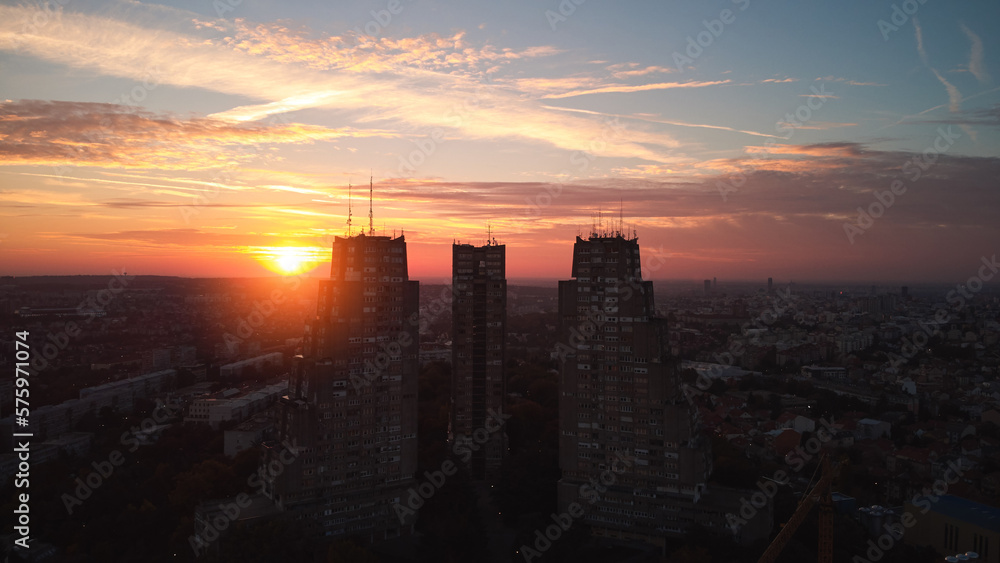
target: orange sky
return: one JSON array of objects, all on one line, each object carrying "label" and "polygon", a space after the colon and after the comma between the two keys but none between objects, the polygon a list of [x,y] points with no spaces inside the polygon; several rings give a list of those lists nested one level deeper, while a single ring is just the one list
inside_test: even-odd
[{"label": "orange sky", "polygon": [[791,5],[776,13],[741,1],[732,27],[682,65],[676,56],[713,14],[651,2],[634,11],[589,2],[564,23],[507,4],[481,9],[414,2],[387,22],[373,23],[363,6],[242,4],[233,14],[216,14],[209,4],[95,2],[65,5],[57,17],[27,5],[0,8],[0,275],[103,274],[122,267],[133,273],[209,277],[274,275],[298,269],[301,262],[326,262],[331,237],[347,234],[348,199],[353,201],[353,230],[367,224],[369,178],[373,178],[376,231],[406,231],[412,279],[449,277],[451,241],[485,242],[487,225],[507,247],[509,278],[568,278],[573,238],[619,216],[638,233],[644,258],[661,257],[663,267],[645,270],[646,278],[909,282],[966,280],[999,241],[1000,95],[995,12],[977,6],[929,7],[888,38],[870,24],[885,16],[880,6]]}]

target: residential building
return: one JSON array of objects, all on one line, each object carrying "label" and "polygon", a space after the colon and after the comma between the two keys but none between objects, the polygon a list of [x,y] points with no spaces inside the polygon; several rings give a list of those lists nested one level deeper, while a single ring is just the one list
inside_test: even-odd
[{"label": "residential building", "polygon": [[[451,416],[451,437],[458,440],[469,439],[479,430],[485,428],[486,421],[492,417],[487,411],[502,412],[505,395],[506,304],[507,284],[505,274],[505,246],[491,241],[484,246],[477,247],[470,244],[453,244],[452,363],[452,378],[453,400]],[[468,467],[474,480],[496,480],[507,448],[505,431],[489,432],[488,441],[472,451]]]},{"label": "residential building", "polygon": [[362,234],[334,239],[330,279],[320,280],[317,313],[307,329],[303,356],[297,356],[287,396],[282,399],[279,440],[264,442],[264,467],[282,467],[281,472],[265,471],[265,492],[285,514],[300,523],[305,533],[314,536],[363,536],[375,541],[409,533],[412,521],[401,522],[395,508],[412,484],[417,465],[418,283],[408,279],[405,238]]},{"label": "residential building", "polygon": [[670,357],[666,320],[654,316],[652,281],[642,281],[638,240],[619,231],[575,239],[571,280],[559,282],[560,337],[558,346],[561,363],[560,392],[560,467],[563,475],[558,484],[559,511],[572,510],[574,502],[585,507],[583,518],[595,536],[640,541],[663,546],[667,538],[677,538],[696,525],[747,540],[770,531],[770,506],[769,502],[744,530],[727,527],[726,513],[737,513],[740,490],[706,490],[713,460],[708,441],[700,432],[698,410],[685,399],[676,361]]}]

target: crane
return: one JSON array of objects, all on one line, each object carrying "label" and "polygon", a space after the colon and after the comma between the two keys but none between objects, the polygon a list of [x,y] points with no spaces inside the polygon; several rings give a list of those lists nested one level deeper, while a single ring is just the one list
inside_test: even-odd
[{"label": "crane", "polygon": [[757,563],[773,563],[782,551],[815,504],[820,503],[819,524],[818,563],[833,563],[833,507],[831,489],[831,485],[840,467],[840,462],[831,467],[828,456],[822,457],[822,476],[811,491],[803,497],[796,510],[759,559]]}]

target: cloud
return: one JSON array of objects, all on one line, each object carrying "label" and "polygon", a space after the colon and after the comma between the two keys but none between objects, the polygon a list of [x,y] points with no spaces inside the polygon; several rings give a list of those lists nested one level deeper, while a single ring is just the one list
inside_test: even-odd
[{"label": "cloud", "polygon": [[447,37],[434,33],[413,37],[398,38],[351,33],[314,39],[307,28],[291,29],[280,23],[252,24],[238,18],[233,24],[234,34],[223,41],[235,50],[287,64],[301,65],[320,70],[342,69],[359,73],[382,72],[412,72],[415,68],[419,70],[472,73],[485,71],[492,66],[517,60],[551,56],[560,51],[550,46],[537,46],[518,51],[508,48],[496,48],[490,45],[475,46],[466,40],[464,31],[458,31]]},{"label": "cloud", "polygon": [[[1000,207],[1000,193],[995,188],[995,179],[1000,173],[1000,158],[981,158],[941,154],[931,169],[914,181],[907,165],[921,154],[904,151],[879,151],[858,143],[825,143],[810,145],[781,145],[771,153],[795,158],[759,158],[752,154],[731,162],[746,175],[746,183],[723,204],[715,182],[728,180],[728,172],[688,177],[651,165],[669,174],[666,179],[632,177],[570,182],[565,184],[493,182],[443,182],[397,183],[392,189],[393,201],[418,201],[449,213],[488,213],[508,218],[500,224],[509,237],[528,244],[537,233],[589,222],[588,216],[600,206],[616,208],[620,197],[624,201],[625,215],[641,226],[673,224],[668,240],[675,236],[714,238],[718,225],[725,224],[757,242],[802,232],[804,240],[841,249],[848,244],[842,230],[843,221],[855,219],[857,207],[874,202],[875,192],[886,191],[895,179],[903,180],[907,188],[877,226],[886,233],[896,232],[899,246],[883,250],[914,255],[912,240],[922,240],[940,231],[926,230],[932,225],[946,225],[950,241],[969,228],[985,234],[998,232],[993,210]],[[543,208],[531,211],[523,202],[543,193],[559,193]],[[766,217],[772,221],[760,234],[751,230]],[[724,247],[744,244],[735,236]],[[483,209],[484,200],[495,204],[492,210]],[[772,223],[777,216],[786,222],[782,227]],[[533,235],[521,234],[521,226]],[[881,258],[873,256],[871,267]],[[940,194],[949,194],[944,204]]]},{"label": "cloud", "polygon": [[961,111],[962,96],[960,91],[940,74],[936,69],[932,68],[931,69],[933,73],[946,89],[949,100],[949,110],[952,112],[957,112]]},{"label": "cloud", "polygon": [[913,20],[917,49],[921,60],[925,65],[929,66],[928,57],[923,44],[923,34],[922,29],[917,18],[913,16]]},{"label": "cloud", "polygon": [[853,80],[841,77],[837,77],[830,75],[832,76],[820,77],[816,78],[815,81],[834,82],[842,83],[853,86],[874,86],[883,87],[887,86],[886,84],[874,82],[866,82]]},{"label": "cloud", "polygon": [[720,81],[696,81],[669,83],[660,83],[640,85],[635,85],[613,84],[591,89],[574,91],[558,94],[550,94],[542,97],[547,98],[562,98],[593,94],[606,93],[627,93],[643,91],[672,89],[681,88],[698,88],[732,83],[730,79]]},{"label": "cloud", "polygon": [[[934,75],[945,88],[949,99],[949,110],[954,113],[961,112],[962,94],[958,89],[938,72],[936,68],[932,67],[929,63],[928,57],[923,45],[923,34],[922,29],[916,16],[914,16],[913,20],[918,51],[921,59],[927,68],[931,70]],[[970,137],[975,142],[977,138],[977,132],[967,125],[963,124],[961,127]]]},{"label": "cloud", "polygon": [[804,155],[818,157],[868,157],[863,145],[853,142],[829,142],[806,145],[795,145],[783,144],[761,147],[748,147],[748,152],[755,153]]},{"label": "cloud", "polygon": [[567,112],[597,115],[635,120],[640,121],[685,127],[718,130],[738,133],[755,136],[775,138],[784,138],[777,135],[747,130],[742,130],[731,127],[707,124],[699,124],[670,120],[662,119],[655,116],[635,114],[636,115],[618,114],[601,112],[572,108],[564,108],[553,106],[544,106],[550,109]]},{"label": "cloud", "polygon": [[567,77],[556,77],[552,78],[546,77],[522,78],[503,80],[499,81],[504,84],[508,84],[517,91],[541,97],[546,97],[551,94],[563,94],[570,91],[597,88],[606,83],[596,76],[569,76]]},{"label": "cloud", "polygon": [[227,162],[247,161],[261,145],[309,143],[349,136],[366,136],[383,134],[375,131],[360,131],[348,128],[337,130],[295,123],[283,125],[245,125],[209,118],[185,118],[137,110],[116,104],[30,100],[0,102],[0,165],[58,165],[176,169],[190,170],[217,167]]},{"label": "cloud", "polygon": [[928,123],[941,123],[963,125],[972,125],[991,126],[996,127],[1000,126],[1000,104],[996,104],[989,108],[984,108],[976,110],[966,111],[959,115],[947,118],[930,120],[924,121]]},{"label": "cloud", "polygon": [[654,65],[643,67],[638,63],[632,62],[627,63],[619,63],[608,66],[607,69],[616,78],[622,79],[640,76],[645,76],[651,74],[665,74],[675,72],[676,69]]},{"label": "cloud", "polygon": [[805,123],[791,122],[780,121],[777,127],[782,127],[790,129],[815,130],[826,130],[847,127],[851,127],[858,126],[860,123],[840,122],[810,121]]},{"label": "cloud", "polygon": [[208,232],[193,228],[169,228],[167,229],[151,229],[105,232],[78,232],[60,233],[56,236],[79,241],[97,241],[118,243],[122,245],[155,248],[163,246],[196,248],[205,249],[210,247],[237,248],[242,246],[263,244],[274,241],[275,237],[257,234]]},{"label": "cloud", "polygon": [[355,37],[357,57],[349,61],[336,51],[347,38],[300,42],[302,32],[269,25],[234,24],[238,32],[227,39],[214,29],[186,21],[187,33],[137,25],[103,16],[87,15],[67,10],[32,33],[22,33],[18,23],[32,15],[29,8],[0,5],[0,43],[17,36],[20,54],[109,76],[148,80],[149,69],[155,69],[157,84],[198,88],[249,99],[251,103],[214,116],[234,121],[256,121],[273,114],[314,107],[333,109],[357,124],[377,122],[397,132],[423,136],[440,127],[465,139],[516,139],[547,144],[569,151],[586,150],[596,138],[606,141],[598,155],[659,161],[668,157],[668,150],[679,145],[673,138],[654,131],[635,129],[627,136],[607,138],[605,122],[582,116],[571,117],[549,110],[489,75],[487,66],[522,59],[551,56],[559,51],[545,45],[518,51],[470,46],[462,34],[399,39]]},{"label": "cloud", "polygon": [[[635,225],[646,249],[662,246],[672,256],[669,268],[658,277],[703,276],[705,257],[718,257],[711,271],[721,276],[763,277],[791,272],[797,279],[900,279],[963,274],[1000,234],[994,215],[1000,201],[994,182],[1000,174],[1000,158],[940,154],[930,169],[914,182],[904,166],[922,157],[919,152],[877,150],[859,143],[827,143],[808,145],[779,145],[761,153],[717,162],[700,170],[676,170],[648,164],[648,175],[559,182],[471,182],[401,179],[376,184],[376,212],[380,221],[405,226],[414,266],[440,253],[433,246],[480,234],[478,228],[488,219],[509,246],[510,267],[530,263],[535,276],[563,275],[547,264],[560,261],[577,228],[586,229],[598,207],[617,209],[620,197],[627,222]],[[242,195],[238,204],[260,211],[240,215],[240,228],[159,229],[121,228],[100,232],[71,229],[43,234],[48,240],[99,246],[105,253],[134,252],[156,257],[186,252],[210,257],[215,266],[234,254],[322,237],[324,233],[339,231],[346,214],[342,201],[312,202],[305,193],[301,205],[273,205],[274,192],[255,191]],[[855,221],[858,207],[867,207],[898,178],[907,188],[853,247],[844,236],[843,223]],[[123,199],[97,202],[101,205],[133,206],[143,216],[171,203]],[[734,168],[745,175],[745,182],[723,203],[716,184],[728,180]],[[286,230],[279,236],[269,232],[278,215]],[[206,217],[222,226],[232,225],[232,216]],[[532,206],[540,194],[547,194],[544,205]],[[52,194],[36,194],[39,201]]]},{"label": "cloud", "polygon": [[918,53],[922,62],[935,76],[942,84],[948,93],[950,108],[952,112],[960,111],[962,96],[958,89],[943,77],[935,68],[931,66],[924,46],[922,29],[916,16],[912,19],[914,25],[915,35]]},{"label": "cloud", "polygon": [[963,23],[959,25],[971,42],[970,59],[968,69],[979,81],[984,83],[988,81],[989,77],[984,67],[983,62],[984,49],[982,41],[978,35],[976,34]]}]

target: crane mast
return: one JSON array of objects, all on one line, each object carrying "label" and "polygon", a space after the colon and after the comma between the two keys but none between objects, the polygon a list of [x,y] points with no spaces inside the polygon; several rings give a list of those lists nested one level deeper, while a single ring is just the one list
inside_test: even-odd
[{"label": "crane mast", "polygon": [[832,468],[828,457],[824,456],[822,461],[823,473],[820,479],[815,486],[800,502],[799,506],[760,558],[757,563],[773,563],[777,558],[806,517],[813,506],[820,502],[818,554],[818,563],[833,563],[833,548],[832,525],[833,513],[832,496],[830,488],[840,466],[839,462]]}]

